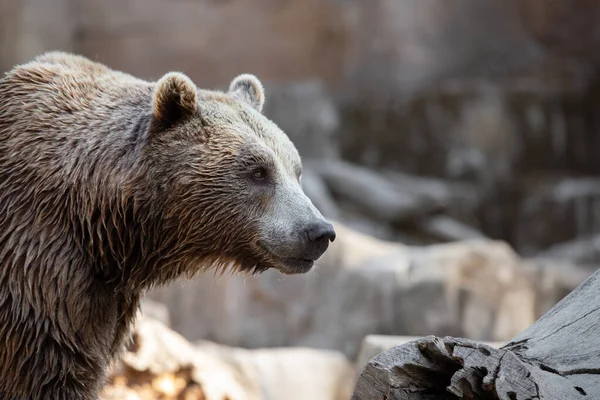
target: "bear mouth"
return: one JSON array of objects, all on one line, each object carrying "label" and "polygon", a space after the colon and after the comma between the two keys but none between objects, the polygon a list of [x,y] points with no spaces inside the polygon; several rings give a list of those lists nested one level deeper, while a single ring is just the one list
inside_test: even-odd
[{"label": "bear mouth", "polygon": [[288,274],[300,274],[305,273],[311,270],[314,265],[315,260],[306,259],[300,258],[285,258],[281,260],[284,268],[278,267],[280,268],[276,268],[283,273]]},{"label": "bear mouth", "polygon": [[311,270],[316,260],[306,258],[286,257],[281,257],[275,254],[262,244],[258,244],[263,252],[267,253],[269,261],[265,264],[268,264],[270,268],[276,269],[282,273],[290,275],[295,274],[302,274]]}]

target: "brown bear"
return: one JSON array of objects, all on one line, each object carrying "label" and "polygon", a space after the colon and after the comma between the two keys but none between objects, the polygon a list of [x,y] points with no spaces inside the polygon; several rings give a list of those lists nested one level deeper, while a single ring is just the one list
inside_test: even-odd
[{"label": "brown bear", "polygon": [[0,399],[95,400],[105,381],[107,366],[125,342],[143,290],[207,268],[234,268],[240,271],[259,272],[273,267],[287,274],[307,272],[335,238],[334,229],[315,208],[300,188],[301,162],[294,145],[276,125],[261,114],[264,98],[263,88],[254,75],[241,75],[232,81],[227,93],[198,89],[186,75],[171,72],[152,84],[77,55],[52,51],[14,68],[0,80]]}]

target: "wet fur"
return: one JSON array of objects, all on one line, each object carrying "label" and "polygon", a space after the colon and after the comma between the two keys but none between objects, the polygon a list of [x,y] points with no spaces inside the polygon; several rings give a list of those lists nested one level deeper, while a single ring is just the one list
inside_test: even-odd
[{"label": "wet fur", "polygon": [[[249,144],[249,137],[229,137],[226,144],[217,137],[219,129],[199,118],[183,127],[165,125],[166,132],[153,131],[152,102],[156,86],[80,57],[49,53],[11,71],[0,82],[0,399],[96,399],[104,383],[108,364],[126,342],[142,290],[199,272],[199,265],[223,270],[230,266],[247,271],[262,271],[277,262],[258,246],[254,226],[261,206],[249,207],[235,199],[234,192],[243,200],[245,187],[237,187],[228,178],[244,161],[243,148]],[[194,145],[211,154],[209,169],[191,153],[189,136],[194,135]],[[198,91],[199,96],[232,102],[222,94]]]}]

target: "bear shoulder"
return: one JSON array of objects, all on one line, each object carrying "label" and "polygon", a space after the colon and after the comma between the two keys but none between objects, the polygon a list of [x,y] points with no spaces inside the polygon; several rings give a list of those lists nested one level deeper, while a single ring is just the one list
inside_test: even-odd
[{"label": "bear shoulder", "polygon": [[[138,98],[148,98],[152,84],[128,74],[114,70],[104,65],[81,56],[63,52],[55,51],[45,53],[24,64],[17,65],[0,80],[0,107],[5,102],[12,115],[30,116],[34,112],[24,105],[34,102],[40,102],[48,109],[55,113],[54,117],[60,116],[62,111],[66,110],[70,112],[87,110],[89,113],[93,109],[100,113],[123,102],[136,102]],[[9,99],[18,98],[24,101],[9,103]]]},{"label": "bear shoulder", "polygon": [[148,86],[149,83],[131,75],[112,69],[107,66],[78,55],[59,51],[46,52],[27,63],[16,66],[5,75],[5,84],[28,85],[36,86],[48,84],[54,86],[63,87],[67,86],[84,88],[91,92],[100,89],[106,89],[111,90],[120,86],[126,87],[137,86]]},{"label": "bear shoulder", "polygon": [[81,56],[65,52],[57,51],[53,51],[42,54],[34,59],[32,63],[37,63],[50,64],[67,68],[73,70],[81,70],[93,75],[105,74],[112,73],[111,69],[104,65]]}]

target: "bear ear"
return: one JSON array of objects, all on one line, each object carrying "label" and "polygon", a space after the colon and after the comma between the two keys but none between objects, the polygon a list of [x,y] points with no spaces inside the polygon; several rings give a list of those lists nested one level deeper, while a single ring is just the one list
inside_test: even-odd
[{"label": "bear ear", "polygon": [[261,112],[264,104],[265,98],[263,86],[256,76],[249,74],[242,74],[235,78],[231,83],[229,89],[229,94],[233,97],[250,105],[259,112]]},{"label": "bear ear", "polygon": [[152,103],[153,110],[152,112],[154,121],[163,127],[167,127],[181,120],[194,114],[197,110],[197,89],[194,83],[186,75],[176,72],[171,72],[164,75],[157,83],[153,94]]}]

